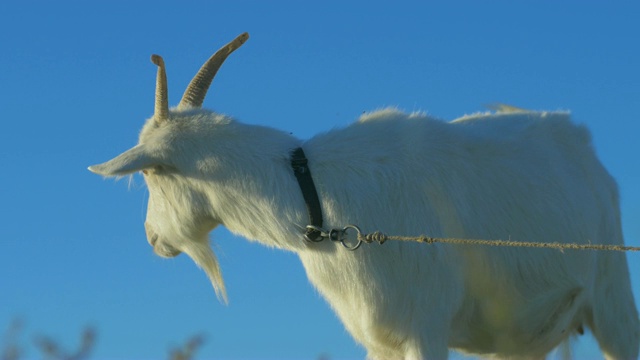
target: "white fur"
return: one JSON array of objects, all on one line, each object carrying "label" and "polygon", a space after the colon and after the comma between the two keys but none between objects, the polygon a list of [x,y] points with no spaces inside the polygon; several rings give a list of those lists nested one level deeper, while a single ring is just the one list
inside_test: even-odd
[{"label": "white fur", "polygon": [[445,359],[449,349],[502,358],[541,358],[584,325],[592,330],[607,359],[630,359],[638,357],[639,326],[624,253],[444,245],[393,242],[365,245],[353,253],[332,242],[310,244],[303,241],[302,230],[308,222],[305,205],[289,163],[289,152],[298,145],[304,147],[320,198],[326,228],[337,228],[356,223],[365,232],[380,231],[395,235],[543,241],[608,244],[623,244],[616,184],[594,155],[587,129],[572,124],[567,113],[521,112],[472,115],[447,123],[419,114],[406,114],[391,108],[367,114],[349,126],[318,135],[304,142],[284,132],[265,127],[243,124],[222,115],[200,109],[170,110],[170,119],[159,124],[150,119],[142,130],[139,145],[106,163],[90,167],[95,172],[113,177],[143,170],[150,194],[146,229],[157,254],[168,257],[187,252],[207,273],[220,296],[226,299],[218,264],[208,244],[208,232],[220,224],[252,241],[298,253],[310,280],[331,305],[353,337],[367,349],[370,359]]}]

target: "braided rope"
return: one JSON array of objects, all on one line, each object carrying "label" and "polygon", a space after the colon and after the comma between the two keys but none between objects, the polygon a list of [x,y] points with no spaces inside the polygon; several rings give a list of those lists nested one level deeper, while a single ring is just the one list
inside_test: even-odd
[{"label": "braided rope", "polygon": [[554,242],[550,243],[538,242],[525,242],[506,240],[491,240],[469,239],[428,237],[423,235],[415,237],[403,236],[397,236],[387,235],[381,232],[377,231],[369,234],[358,234],[358,240],[368,243],[375,242],[382,244],[387,240],[408,241],[413,241],[430,244],[437,243],[445,243],[463,245],[503,246],[514,247],[549,248],[561,250],[569,249],[574,250],[622,251],[640,251],[640,247],[619,245],[562,243]]}]

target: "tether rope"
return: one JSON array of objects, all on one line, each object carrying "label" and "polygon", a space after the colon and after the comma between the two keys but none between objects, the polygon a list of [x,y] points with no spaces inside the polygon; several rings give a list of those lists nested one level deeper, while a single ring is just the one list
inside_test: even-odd
[{"label": "tether rope", "polygon": [[584,244],[549,242],[524,242],[508,240],[491,240],[469,239],[431,237],[422,235],[414,237],[406,236],[398,236],[388,235],[377,231],[369,234],[358,233],[358,240],[366,243],[377,242],[381,244],[388,240],[405,241],[412,241],[430,244],[437,243],[444,243],[462,245],[474,245],[515,247],[548,248],[562,250],[568,249],[573,250],[588,250],[611,251],[640,251],[640,247],[620,245],[600,244]]}]

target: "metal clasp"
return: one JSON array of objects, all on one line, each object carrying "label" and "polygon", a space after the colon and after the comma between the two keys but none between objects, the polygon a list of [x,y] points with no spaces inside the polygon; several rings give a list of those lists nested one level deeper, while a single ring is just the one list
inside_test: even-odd
[{"label": "metal clasp", "polygon": [[[328,239],[334,242],[339,242],[348,250],[353,251],[359,248],[362,244],[361,231],[356,225],[348,225],[341,229],[332,229],[328,231],[313,225],[306,226],[307,231],[304,235],[305,241],[316,243]],[[346,240],[347,231],[351,229],[357,231],[357,241],[354,245],[350,245]]]}]

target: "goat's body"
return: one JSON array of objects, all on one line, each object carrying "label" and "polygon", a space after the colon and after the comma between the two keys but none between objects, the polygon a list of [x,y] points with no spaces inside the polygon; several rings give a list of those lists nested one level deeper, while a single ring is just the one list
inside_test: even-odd
[{"label": "goat's body", "polygon": [[305,203],[289,163],[292,149],[303,145],[320,198],[325,227],[337,228],[356,223],[364,232],[381,231],[392,235],[495,239],[511,239],[516,241],[615,244],[623,244],[616,184],[594,155],[587,129],[571,124],[567,114],[527,112],[502,107],[516,113],[480,114],[445,123],[419,114],[408,115],[391,109],[365,115],[353,125],[317,136],[304,143],[289,134],[271,128],[241,124],[226,117],[200,108],[210,83],[225,58],[249,38],[245,32],[214,54],[193,78],[177,108],[169,110],[164,60],[156,54],[151,59],[158,66],[155,112],[142,129],[138,145],[107,162],[88,169],[105,176],[120,176],[142,171],[150,193],[145,227],[148,241],[159,256],[172,257],[185,252],[206,272],[218,294],[225,299],[224,285],[215,255],[209,246],[208,232],[220,223],[236,233],[268,245],[297,252],[309,278],[338,314],[349,331],[373,359],[445,359],[450,347],[474,353],[507,358],[540,358],[583,326],[591,328],[607,358],[630,359],[638,357],[639,325],[624,253],[420,244],[392,242],[366,245],[351,253],[336,243],[307,243],[301,238],[308,221]]},{"label": "goat's body", "polygon": [[[578,251],[398,243],[372,244],[352,252],[330,243],[304,245],[299,228],[305,225],[304,203],[282,153],[270,164],[280,179],[246,178],[258,192],[248,198],[263,204],[280,195],[270,192],[289,187],[289,203],[253,211],[256,218],[228,228],[264,243],[297,251],[310,279],[335,310],[353,337],[367,348],[370,357],[382,359],[410,357],[444,358],[449,346],[468,352],[506,357],[536,358],[542,357],[583,325],[592,329],[604,351],[613,359],[637,357],[638,323],[624,254]],[[473,116],[449,123],[387,110],[368,115],[349,127],[314,137],[303,144],[320,196],[326,227],[336,229],[353,222],[367,232],[378,230],[391,234],[465,238],[610,244],[622,244],[616,184],[594,156],[587,130],[571,124],[564,113],[532,113]],[[260,186],[273,183],[278,189]]]}]

